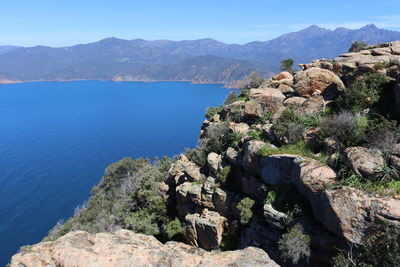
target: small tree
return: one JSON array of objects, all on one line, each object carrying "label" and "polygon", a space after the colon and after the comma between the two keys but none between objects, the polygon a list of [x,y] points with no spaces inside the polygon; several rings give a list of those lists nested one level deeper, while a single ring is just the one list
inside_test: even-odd
[{"label": "small tree", "polygon": [[294,264],[297,264],[300,260],[300,259],[304,258],[308,259],[311,254],[310,247],[310,236],[303,234],[303,227],[300,225],[296,225],[290,229],[287,233],[283,234],[281,238],[278,242],[279,252],[280,250],[281,255],[285,261],[290,261]]},{"label": "small tree", "polygon": [[354,41],[349,49],[349,52],[360,52],[360,51],[365,49],[368,45],[368,42],[360,41]]},{"label": "small tree", "polygon": [[282,71],[286,71],[292,73],[294,72],[293,68],[294,60],[292,59],[285,59],[287,60],[283,60],[280,62],[280,66]]}]

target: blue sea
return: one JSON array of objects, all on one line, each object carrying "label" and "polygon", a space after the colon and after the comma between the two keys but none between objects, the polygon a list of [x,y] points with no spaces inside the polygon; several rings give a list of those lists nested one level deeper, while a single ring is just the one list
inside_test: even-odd
[{"label": "blue sea", "polygon": [[73,214],[74,208],[82,203],[89,197],[91,188],[99,182],[107,165],[124,157],[160,157],[164,155],[173,156],[196,145],[201,125],[207,107],[221,104],[229,92],[220,85],[205,85],[175,82],[156,82],[155,83],[84,81],[82,82],[37,82],[0,85],[0,266],[5,266],[21,246],[39,242],[59,220],[66,219]]}]

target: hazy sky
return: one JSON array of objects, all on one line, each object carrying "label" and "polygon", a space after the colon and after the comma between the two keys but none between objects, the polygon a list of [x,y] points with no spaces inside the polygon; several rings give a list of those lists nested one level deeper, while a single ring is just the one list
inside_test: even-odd
[{"label": "hazy sky", "polygon": [[341,26],[351,28],[358,28],[366,24],[375,23],[378,27],[395,30],[400,30],[400,0],[336,0],[332,1],[310,0],[254,0],[228,0],[87,0],[0,0],[0,45],[10,44],[28,46],[39,45],[62,46],[95,41],[111,36],[124,39],[130,39],[141,38],[150,40],[159,39],[184,40],[190,39],[211,38],[230,43],[244,43],[256,40],[265,41],[285,33],[298,30],[313,24],[332,29]]}]

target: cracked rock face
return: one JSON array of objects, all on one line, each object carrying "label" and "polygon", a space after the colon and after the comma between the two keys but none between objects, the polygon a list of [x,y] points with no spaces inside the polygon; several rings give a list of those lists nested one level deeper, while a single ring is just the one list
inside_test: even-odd
[{"label": "cracked rock face", "polygon": [[263,250],[256,248],[248,248],[241,250],[219,253],[211,253],[204,250],[180,243],[175,242],[161,243],[153,237],[135,233],[127,230],[121,230],[113,234],[104,233],[92,234],[82,231],[71,232],[55,241],[49,242],[43,242],[33,246],[28,252],[16,254],[12,259],[11,266],[16,267],[24,266],[29,267],[55,266],[70,267],[96,267],[100,266],[105,267],[112,267],[116,266],[120,267],[183,266],[200,266],[204,267],[227,266],[265,266],[273,267],[278,266],[275,262],[271,260]]}]

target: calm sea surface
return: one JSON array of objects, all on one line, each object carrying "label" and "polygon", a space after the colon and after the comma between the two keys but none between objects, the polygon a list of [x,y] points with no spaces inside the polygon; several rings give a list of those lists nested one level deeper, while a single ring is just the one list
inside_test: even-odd
[{"label": "calm sea surface", "polygon": [[86,82],[40,82],[0,85],[0,266],[4,266],[21,245],[38,243],[58,220],[71,216],[75,208],[89,197],[91,188],[98,183],[107,165],[124,157],[136,157],[173,156],[188,148],[196,145],[201,123],[204,119],[203,115],[208,106],[221,104],[229,92],[218,85],[196,85],[188,83],[168,82],[145,83],[85,81]]}]

